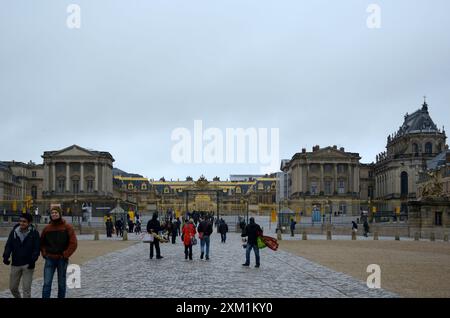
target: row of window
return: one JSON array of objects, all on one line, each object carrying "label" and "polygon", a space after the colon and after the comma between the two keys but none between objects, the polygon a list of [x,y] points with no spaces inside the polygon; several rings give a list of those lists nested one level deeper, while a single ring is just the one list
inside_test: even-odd
[{"label": "row of window", "polygon": [[[58,193],[64,193],[65,191],[66,182],[65,179],[58,179],[57,182],[57,187],[56,189]],[[72,186],[71,188],[73,193],[79,193],[80,191],[80,181],[78,180],[72,180]],[[94,192],[94,180],[87,180],[86,184],[86,188],[85,192],[90,193]]]},{"label": "row of window", "polygon": [[[333,194],[332,183],[331,181],[324,181],[324,193],[325,195],[329,195]],[[346,192],[345,185],[345,181],[343,180],[338,180],[337,185],[337,193],[340,194],[345,194]],[[310,191],[311,195],[318,195],[319,191],[318,182],[312,181],[310,184]]]},{"label": "row of window", "polygon": [[[427,154],[433,154],[433,144],[430,142],[426,142],[424,148],[424,153]],[[418,156],[421,151],[418,144],[417,143],[413,143],[412,148],[412,150],[416,157],[417,156]],[[442,144],[439,144],[437,148],[437,153],[440,153],[442,150]]]}]

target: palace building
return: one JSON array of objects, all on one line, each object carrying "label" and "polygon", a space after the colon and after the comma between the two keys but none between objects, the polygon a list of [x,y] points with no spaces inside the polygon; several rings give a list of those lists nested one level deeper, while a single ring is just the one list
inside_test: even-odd
[{"label": "palace building", "polygon": [[242,215],[249,213],[266,215],[286,207],[299,215],[310,216],[315,214],[358,215],[364,211],[408,214],[408,202],[420,199],[422,192],[429,188],[426,183],[430,176],[423,172],[439,169],[443,188],[449,193],[448,168],[449,158],[445,130],[437,128],[429,113],[428,105],[425,101],[421,108],[410,114],[405,114],[403,123],[396,133],[387,137],[386,151],[377,155],[375,163],[361,163],[360,153],[347,151],[342,147],[332,146],[324,147],[314,146],[310,152],[305,149],[282,161],[280,171],[269,175],[231,175],[229,180],[224,181],[215,176],[211,181],[202,176],[195,181],[191,176],[181,181],[147,179],[137,174],[130,174],[113,167],[114,157],[108,152],[86,149],[76,145],[59,150],[43,152],[43,164],[13,162],[0,162],[0,211],[10,212],[28,210],[47,212],[51,204],[61,204],[65,215],[82,216],[84,221],[88,221],[93,217],[100,217],[120,203],[124,209],[144,213],[172,211],[179,214],[189,211],[201,211],[225,214]]},{"label": "palace building", "polygon": [[398,213],[407,213],[408,201],[416,199],[417,186],[420,172],[427,170],[427,161],[434,158],[446,149],[446,136],[444,128],[440,130],[433,121],[430,116],[427,103],[424,102],[421,108],[411,114],[405,114],[403,123],[399,128],[397,132],[387,137],[386,151],[380,154],[376,158],[376,163],[374,167],[375,187],[375,198],[378,203],[378,210],[383,211],[395,211]]},{"label": "palace building", "polygon": [[196,180],[189,176],[183,181],[167,181],[163,178],[157,181],[149,180],[145,178],[116,175],[114,178],[115,192],[121,199],[136,203],[140,211],[159,211],[164,212],[170,210],[180,214],[186,211],[200,211],[225,214],[243,215],[247,213],[266,214],[276,209],[276,178],[273,174],[242,181],[221,181],[217,176],[210,181],[202,176]]},{"label": "palace building", "polygon": [[315,145],[310,153],[303,149],[301,153],[297,153],[289,160],[282,160],[281,167],[286,183],[284,196],[287,206],[295,212],[310,216],[313,210],[318,210],[322,214],[332,213],[354,215],[358,215],[363,211],[404,214],[408,214],[408,202],[417,198],[417,185],[419,181],[419,174],[427,169],[427,162],[440,154],[447,149],[445,129],[439,130],[429,115],[428,104],[424,102],[421,108],[411,114],[406,114],[402,125],[396,133],[387,137],[387,151],[377,155],[375,163],[367,164],[360,162],[360,157],[358,153],[348,152],[335,146],[322,148]]}]

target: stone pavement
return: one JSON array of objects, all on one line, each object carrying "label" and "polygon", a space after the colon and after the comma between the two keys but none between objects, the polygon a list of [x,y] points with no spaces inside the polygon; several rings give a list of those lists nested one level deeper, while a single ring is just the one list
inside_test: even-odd
[{"label": "stone pavement", "polygon": [[[369,289],[365,283],[343,274],[281,250],[273,251],[266,248],[260,251],[261,257],[261,268],[254,268],[254,253],[251,257],[251,268],[240,265],[246,260],[240,237],[237,233],[229,233],[226,245],[220,242],[220,235],[214,233],[211,239],[210,261],[199,260],[200,250],[199,245],[193,247],[194,261],[184,260],[184,249],[179,239],[175,245],[169,243],[161,244],[163,260],[149,259],[149,244],[138,242],[130,247],[91,260],[81,266],[81,289],[68,289],[67,297],[103,298],[110,297],[161,297],[165,298],[180,297],[231,297],[235,298],[254,297],[267,297],[271,298],[286,297],[292,298],[313,297],[399,297],[395,294],[381,289]],[[42,279],[38,279],[33,282],[32,297],[41,297]],[[56,274],[51,297],[56,297]],[[2,291],[0,297],[11,297],[10,291]]]}]

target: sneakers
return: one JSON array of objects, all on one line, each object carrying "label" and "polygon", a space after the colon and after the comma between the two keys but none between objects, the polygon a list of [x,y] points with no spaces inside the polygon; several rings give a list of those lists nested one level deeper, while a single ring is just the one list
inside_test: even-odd
[{"label": "sneakers", "polygon": [[246,263],[242,264],[242,266],[244,266],[248,267],[250,265]]},{"label": "sneakers", "polygon": [[208,260],[209,260],[209,256],[207,255],[205,259]]},{"label": "sneakers", "polygon": [[156,259],[162,259],[164,257],[162,256],[157,256]]},{"label": "sneakers", "polygon": [[203,251],[200,256],[200,259],[203,259],[204,255]]},{"label": "sneakers", "polygon": [[256,267],[254,268],[259,268],[261,266],[258,264],[254,266]]}]

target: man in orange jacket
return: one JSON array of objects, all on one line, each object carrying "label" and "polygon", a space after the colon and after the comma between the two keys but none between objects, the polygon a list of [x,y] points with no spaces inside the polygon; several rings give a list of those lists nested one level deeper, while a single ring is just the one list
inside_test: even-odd
[{"label": "man in orange jacket", "polygon": [[55,271],[56,269],[58,273],[58,298],[65,298],[66,290],[66,273],[69,259],[75,251],[77,247],[77,239],[73,227],[62,218],[60,207],[53,207],[51,210],[51,221],[43,230],[41,234],[41,241],[40,245],[43,258],[45,259],[44,276],[44,284],[42,294],[42,298],[50,298],[52,282]]}]

